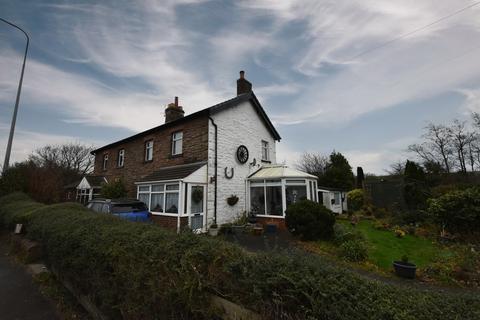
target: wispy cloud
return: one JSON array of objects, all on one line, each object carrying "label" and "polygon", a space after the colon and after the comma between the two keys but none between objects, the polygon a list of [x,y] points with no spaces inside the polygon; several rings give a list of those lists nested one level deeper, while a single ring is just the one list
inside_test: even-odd
[{"label": "wispy cloud", "polygon": [[[27,65],[22,103],[49,113],[59,121],[82,125],[116,127],[139,131],[163,122],[163,107],[177,95],[188,114],[232,97],[235,93],[234,82],[239,70],[245,69],[259,98],[269,107],[270,116],[278,126],[297,126],[307,123],[326,128],[356,121],[363,115],[406,103],[421,105],[423,100],[454,90],[465,97],[465,108],[478,111],[478,95],[480,61],[477,57],[480,47],[474,40],[480,36],[480,5],[380,48],[382,44],[436,20],[470,4],[467,0],[444,2],[429,0],[384,1],[368,0],[354,2],[346,0],[302,1],[246,0],[215,6],[234,10],[217,12],[212,1],[163,1],[145,0],[130,2],[105,1],[94,4],[68,1],[40,1],[35,8],[17,3],[20,12],[31,12],[43,17],[42,23],[24,16],[24,21],[31,21],[32,49]],[[12,103],[18,78],[20,53],[2,45],[0,52],[0,101]],[[357,150],[352,147],[351,155],[374,164],[372,168],[380,168],[380,162],[393,157],[394,152],[387,155],[380,149]],[[289,136],[283,139],[278,155],[291,160],[309,145],[287,146]]]}]

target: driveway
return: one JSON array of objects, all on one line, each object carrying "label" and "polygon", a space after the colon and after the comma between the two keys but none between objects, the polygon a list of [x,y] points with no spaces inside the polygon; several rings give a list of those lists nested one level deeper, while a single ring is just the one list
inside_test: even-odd
[{"label": "driveway", "polygon": [[8,256],[5,241],[5,237],[0,237],[0,319],[5,320],[52,320],[59,319],[53,306],[42,296],[32,278],[21,266],[14,264]]}]

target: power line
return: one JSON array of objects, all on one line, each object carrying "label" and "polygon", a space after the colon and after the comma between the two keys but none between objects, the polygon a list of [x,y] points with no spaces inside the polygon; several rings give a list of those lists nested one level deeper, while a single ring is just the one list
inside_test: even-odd
[{"label": "power line", "polygon": [[442,17],[428,24],[406,33],[399,36],[390,40],[379,45],[362,52],[343,62],[345,62],[352,60],[371,52],[384,47],[392,43],[402,39],[420,31],[422,31],[428,28],[445,20],[465,11],[480,4],[480,0],[470,5],[460,9],[448,15]]}]

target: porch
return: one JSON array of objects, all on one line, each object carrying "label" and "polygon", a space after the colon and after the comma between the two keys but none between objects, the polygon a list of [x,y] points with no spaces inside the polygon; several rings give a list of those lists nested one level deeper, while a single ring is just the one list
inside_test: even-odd
[{"label": "porch", "polygon": [[195,163],[162,168],[145,177],[140,181],[135,183],[137,186],[137,199],[145,203],[152,214],[152,218],[154,222],[165,227],[176,229],[179,231],[186,226],[197,232],[202,232],[206,231],[206,221],[207,167],[204,161]]}]

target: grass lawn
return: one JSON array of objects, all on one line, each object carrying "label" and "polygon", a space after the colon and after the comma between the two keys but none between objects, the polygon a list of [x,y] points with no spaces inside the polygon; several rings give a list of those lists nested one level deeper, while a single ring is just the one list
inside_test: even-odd
[{"label": "grass lawn", "polygon": [[[407,255],[410,261],[416,264],[420,268],[424,267],[435,260],[440,257],[446,258],[452,256],[454,253],[444,248],[428,239],[411,235],[406,235],[402,238],[396,237],[392,231],[381,230],[375,229],[372,221],[362,220],[355,228],[361,232],[366,238],[369,249],[369,261],[381,269],[388,270],[392,269],[392,261],[401,259],[403,255]],[[346,220],[339,223],[349,224]]]}]

